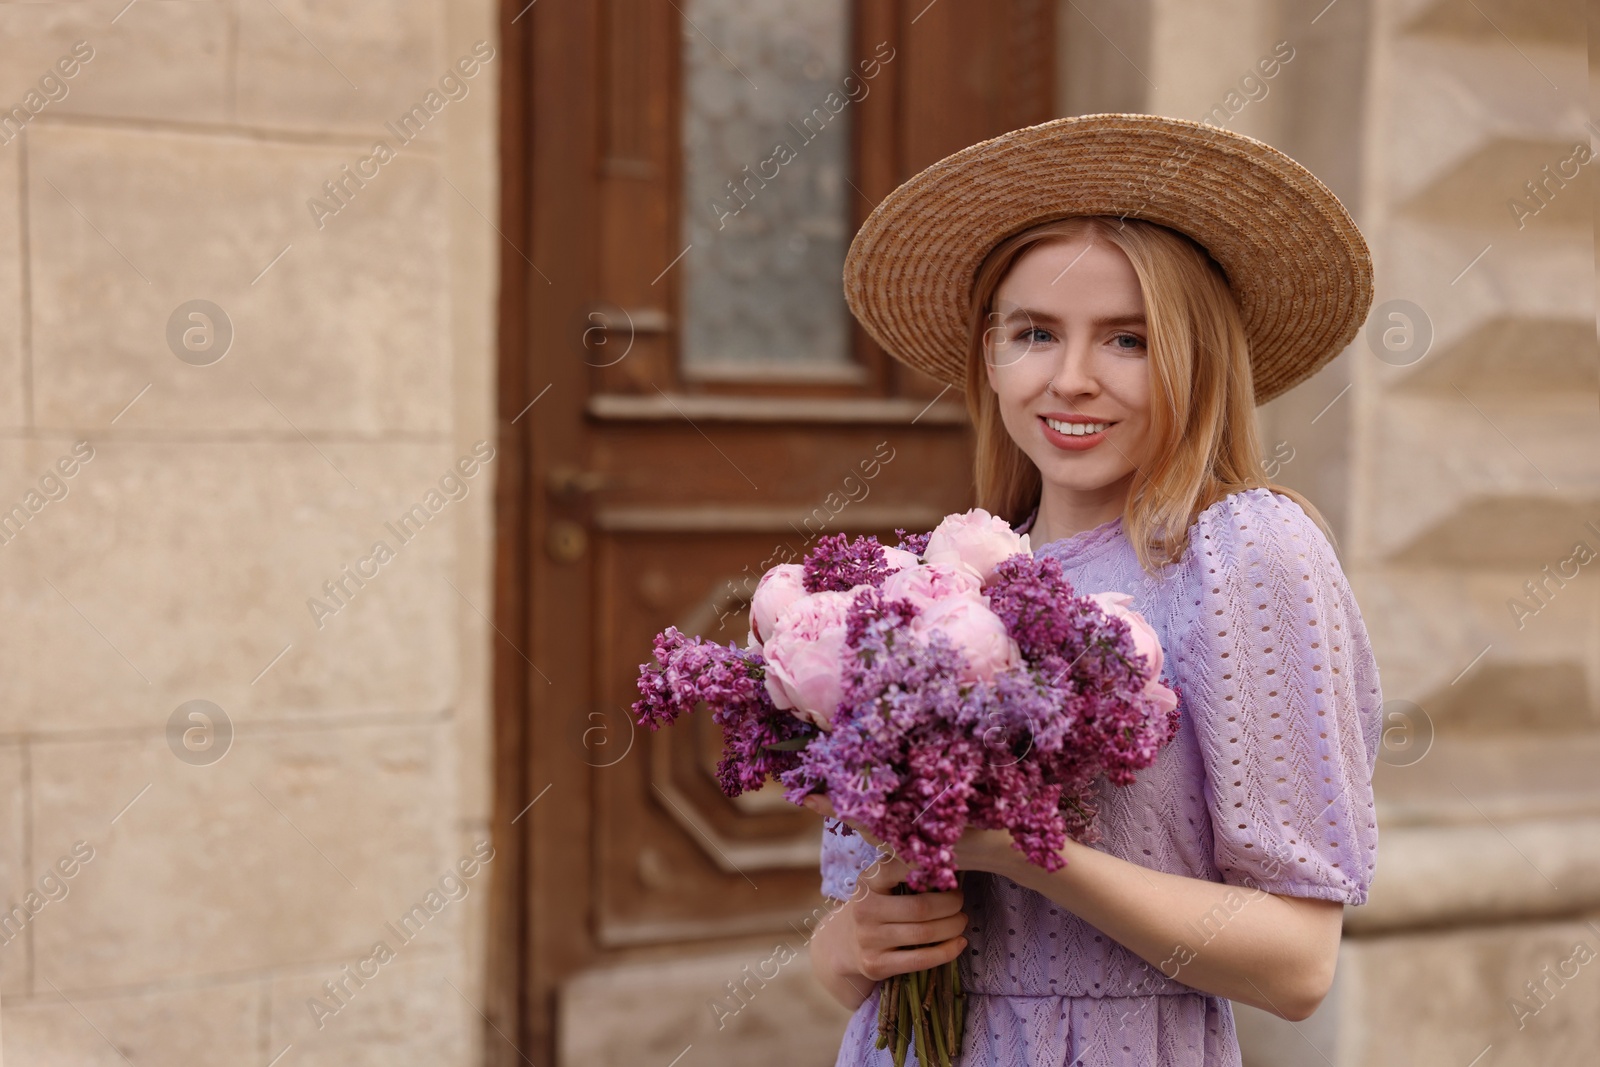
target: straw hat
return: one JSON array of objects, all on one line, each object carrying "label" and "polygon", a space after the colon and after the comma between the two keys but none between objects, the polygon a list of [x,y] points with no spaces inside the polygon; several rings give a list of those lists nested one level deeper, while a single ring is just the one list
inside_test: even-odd
[{"label": "straw hat", "polygon": [[1238,300],[1250,346],[1256,403],[1264,403],[1310,376],[1350,344],[1366,317],[1373,297],[1371,258],[1363,236],[1337,197],[1301,164],[1261,141],[1213,125],[1156,115],[1109,113],[1061,118],[1012,131],[961,150],[927,167],[889,194],[870,214],[852,241],[842,273],[847,304],[869,334],[894,357],[964,391],[970,293],[976,269],[999,240],[1048,220],[1077,214],[1142,218],[1183,232],[1205,247],[1223,269]]}]

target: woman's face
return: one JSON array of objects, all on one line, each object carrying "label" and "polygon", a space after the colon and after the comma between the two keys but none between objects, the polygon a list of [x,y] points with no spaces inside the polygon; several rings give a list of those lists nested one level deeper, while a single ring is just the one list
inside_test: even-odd
[{"label": "woman's face", "polygon": [[1066,493],[1087,509],[1124,500],[1132,473],[1143,464],[1149,429],[1150,376],[1147,327],[1141,286],[1129,260],[1117,246],[1087,236],[1052,240],[1031,247],[1015,262],[997,290],[985,340],[987,375],[1008,432],[1041,473],[1046,493]]}]

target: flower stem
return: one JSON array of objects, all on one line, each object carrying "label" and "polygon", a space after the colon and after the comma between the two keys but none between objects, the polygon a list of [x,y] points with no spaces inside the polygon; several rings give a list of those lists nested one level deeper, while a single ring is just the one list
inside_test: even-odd
[{"label": "flower stem", "polygon": [[907,998],[903,995],[904,983],[897,983],[895,992],[896,1012],[898,1023],[895,1040],[894,1067],[904,1067],[905,1058],[912,1029]]},{"label": "flower stem", "polygon": [[929,1054],[926,1022],[919,1005],[922,997],[922,980],[928,972],[913,972],[909,983],[911,996],[907,999],[913,1021],[913,1034],[919,1065],[926,1067],[933,1067],[933,1063]]},{"label": "flower stem", "polygon": [[[943,997],[934,998],[943,983],[945,969],[942,967],[928,972],[928,993],[924,1000],[924,1018],[926,1028],[931,1035],[933,1048],[939,1067],[950,1067],[951,1063],[950,1053],[946,1044],[944,1022],[940,1017]],[[935,1005],[929,1010],[929,1004]]]},{"label": "flower stem", "polygon": [[897,976],[891,976],[879,984],[878,1029],[876,1047],[881,1050],[888,1047],[892,1031],[891,1012],[898,995]]}]

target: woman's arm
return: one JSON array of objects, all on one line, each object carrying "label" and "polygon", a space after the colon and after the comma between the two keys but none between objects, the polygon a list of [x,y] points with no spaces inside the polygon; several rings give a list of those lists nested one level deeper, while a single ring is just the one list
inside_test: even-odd
[{"label": "woman's arm", "polygon": [[1062,853],[1068,864],[1053,873],[1033,864],[1012,846],[1009,832],[969,830],[956,849],[959,866],[997,873],[1058,903],[1171,977],[1202,991],[1247,1003],[1294,1022],[1305,1019],[1317,1008],[1331,987],[1342,929],[1342,902],[1291,896],[1148,869],[1069,839]]},{"label": "woman's arm", "polygon": [[1299,503],[1261,486],[1229,495],[1201,513],[1191,533],[1186,582],[1195,608],[1189,620],[1169,633],[1173,674],[1183,693],[1180,713],[1192,734],[1205,788],[1212,862],[1228,883],[1159,872],[1070,840],[1061,853],[1067,865],[1052,874],[1028,863],[1005,833],[985,832],[963,839],[957,863],[998,873],[1057,902],[1161,971],[1192,988],[1235,999],[1291,1020],[1305,1019],[1321,1003],[1332,983],[1342,928],[1343,902],[1363,904],[1375,863],[1377,828],[1371,776],[1381,732],[1381,698],[1375,659],[1353,595],[1331,543]]},{"label": "woman's arm", "polygon": [[[1051,899],[1128,948],[1167,976],[1201,991],[1250,1004],[1291,1021],[1304,1020],[1318,1007],[1331,986],[1342,929],[1342,902],[1291,896],[1148,869],[1069,839],[1062,853],[1068,864],[1054,873],[1034,865],[1013,847],[1010,832],[968,829],[955,848],[958,867],[998,874]],[[850,961],[860,945],[917,944],[925,931],[858,931],[854,901],[827,922],[812,940],[813,965],[825,986],[850,1009],[859,1006],[868,993],[856,989],[854,1003],[838,991],[853,981],[860,984],[951,959],[959,950],[942,952],[930,963],[912,957],[935,950],[895,953],[908,963],[886,971],[882,954],[872,960],[870,978]],[[883,890],[866,894],[870,924],[884,921],[874,912],[923,897],[942,897],[950,894],[886,895],[894,883],[904,879],[905,866],[898,859],[862,876],[861,883]],[[821,815],[834,815],[830,801],[814,794],[804,804]]]}]

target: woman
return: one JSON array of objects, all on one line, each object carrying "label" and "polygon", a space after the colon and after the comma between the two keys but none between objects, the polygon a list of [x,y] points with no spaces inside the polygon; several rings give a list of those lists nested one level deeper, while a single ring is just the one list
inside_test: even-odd
[{"label": "woman", "polygon": [[1051,121],[978,144],[929,167],[886,198],[857,234],[844,270],[851,309],[890,354],[965,391],[977,438],[978,503],[1029,533],[1034,554],[1054,556],[1080,592],[1121,591],[1158,632],[1180,704],[1181,732],[1132,786],[1101,788],[1098,845],[1067,842],[1065,867],[1052,873],[1027,863],[1003,831],[968,831],[959,848],[963,890],[893,896],[906,868],[858,835],[823,834],[823,892],[847,902],[810,943],[814,970],[833,995],[855,1011],[837,1061],[841,1065],[889,1063],[876,1047],[877,980],[962,957],[968,1012],[963,1065],[1238,1065],[1231,999],[1298,1021],[1314,1012],[1332,983],[1345,904],[1364,904],[1375,865],[1377,835],[1370,781],[1379,741],[1379,677],[1362,619],[1324,526],[1310,501],[1264,477],[1253,407],[1310,376],[1354,338],[1372,300],[1367,245],[1335,196],[1293,160],[1256,140],[1198,123],[1147,115],[1094,115]]}]

